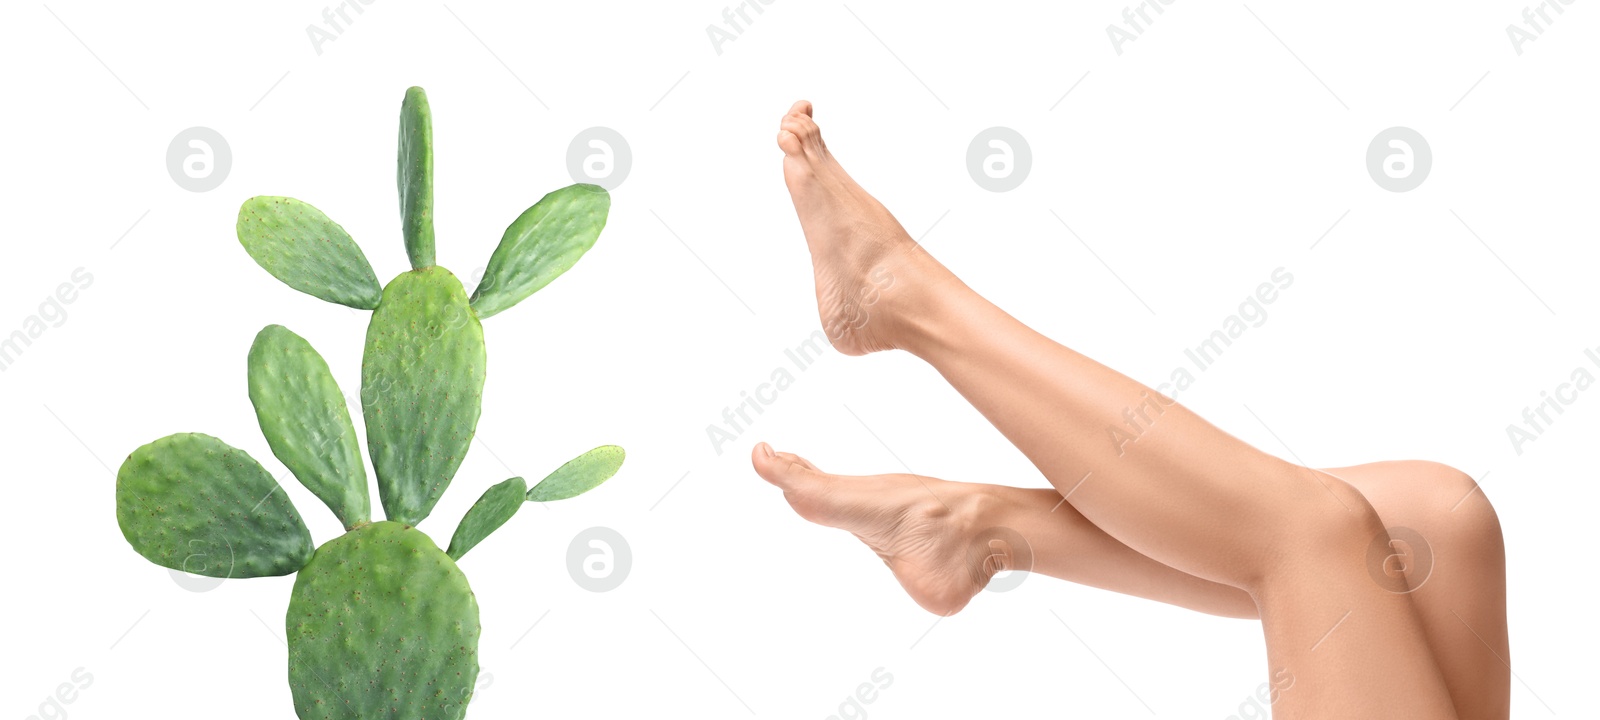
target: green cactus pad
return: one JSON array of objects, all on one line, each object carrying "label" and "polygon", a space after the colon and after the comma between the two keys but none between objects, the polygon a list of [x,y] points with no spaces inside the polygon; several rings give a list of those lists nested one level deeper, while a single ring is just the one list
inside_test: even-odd
[{"label": "green cactus pad", "polygon": [[610,207],[609,193],[599,185],[575,184],[548,194],[520,216],[508,227],[488,264],[484,275],[472,298],[472,305],[481,318],[487,318],[520,302],[570,269],[593,246],[605,225]]},{"label": "green cactus pad", "polygon": [[492,486],[465,512],[446,553],[415,526],[431,514],[471,447],[482,406],[487,357],[480,319],[512,307],[570,269],[594,245],[608,218],[610,195],[597,185],[576,185],[548,194],[507,228],[471,298],[454,275],[436,265],[431,114],[425,91],[413,86],[402,101],[396,172],[403,236],[411,269],[382,286],[362,251],[344,229],[309,204],[287,197],[253,197],[241,206],[235,226],[240,243],[257,263],[288,286],[319,298],[372,312],[366,333],[360,391],[367,446],[387,520],[374,522],[363,459],[346,400],[323,359],[307,341],[280,325],[260,330],[248,355],[248,388],[257,419],[272,451],[346,526],[345,534],[317,548],[296,508],[272,475],[247,454],[205,434],[177,434],[140,447],[125,460],[116,479],[117,518],[125,538],[140,555],[164,567],[220,578],[298,574],[286,615],[289,682],[300,720],[462,720],[478,678],[479,607],[457,561],[512,518],[526,501],[555,501],[587,492],[615,474],[625,458],[619,446],[599,447],[565,464],[532,489],[518,476]]},{"label": "green cactus pad", "polygon": [[520,477],[514,477],[495,485],[484,492],[462,519],[451,540],[447,554],[457,561],[489,535],[510,520],[525,502],[526,482]]},{"label": "green cactus pad", "polygon": [[623,448],[612,444],[595,448],[566,463],[548,476],[527,492],[526,499],[532,502],[545,502],[566,499],[580,495],[596,487],[614,475],[624,463],[625,455]]},{"label": "green cactus pad", "polygon": [[344,229],[309,204],[287,197],[258,196],[245,201],[240,209],[236,229],[239,240],[250,256],[273,276],[295,289],[327,301],[367,310],[375,308],[381,297],[381,287],[373,270],[363,253]]},{"label": "green cactus pad", "polygon": [[251,456],[213,437],[197,433],[181,433],[160,439],[136,449],[119,468],[116,487],[117,517],[124,536],[137,552],[157,565],[198,575],[223,578],[241,578],[286,575],[302,568],[312,556],[311,536],[294,506],[275,481]]},{"label": "green cactus pad", "polygon": [[306,720],[428,720],[462,718],[478,677],[477,648],[480,631],[478,607],[465,575],[424,533],[400,523],[380,521],[359,528],[323,545],[296,578],[286,620],[291,692],[298,716]]},{"label": "green cactus pad", "polygon": [[444,268],[430,267],[401,274],[385,288],[382,303],[372,316],[367,333],[362,372],[362,399],[369,451],[376,474],[386,518],[414,526],[427,516],[450,482],[468,450],[480,415],[486,356],[481,324],[469,305],[461,283]]},{"label": "green cactus pad", "polygon": [[276,457],[341,520],[346,530],[370,521],[370,503],[367,479],[358,441],[344,397],[321,356],[307,341],[281,325],[268,325],[258,333],[247,358],[249,393],[262,431]]},{"label": "green cactus pad", "polygon": [[413,268],[421,269],[435,264],[435,238],[433,222],[433,163],[431,121],[431,112],[424,89],[412,86],[407,91],[402,105],[400,122],[397,177],[403,232],[407,253]]}]

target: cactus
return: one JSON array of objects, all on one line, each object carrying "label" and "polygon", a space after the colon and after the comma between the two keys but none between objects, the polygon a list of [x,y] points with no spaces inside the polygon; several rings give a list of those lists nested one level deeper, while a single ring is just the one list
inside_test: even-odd
[{"label": "cactus", "polygon": [[596,185],[575,185],[550,193],[511,223],[471,297],[453,274],[434,264],[431,112],[423,89],[412,87],[402,103],[397,176],[405,248],[412,268],[381,288],[364,254],[345,230],[310,205],[291,198],[260,196],[243,202],[236,227],[241,245],[260,266],[292,288],[330,302],[373,311],[366,336],[360,394],[369,452],[386,520],[372,522],[366,470],[344,395],[312,344],[283,326],[269,325],[258,333],[248,355],[248,393],[271,452],[336,515],[347,532],[314,549],[308,528],[270,473],[246,453],[206,434],[179,433],[156,440],[132,452],[116,475],[117,520],[125,538],[140,555],[160,566],[221,579],[297,574],[286,618],[290,690],[299,718],[461,719],[475,686],[480,628],[477,601],[456,561],[511,519],[523,503],[561,500],[589,491],[617,473],[625,456],[620,446],[600,446],[566,463],[530,490],[519,476],[489,487],[461,520],[445,552],[417,528],[448,488],[470,446],[480,414],[487,358],[480,319],[511,308],[571,268],[599,237],[609,210],[609,195]]}]

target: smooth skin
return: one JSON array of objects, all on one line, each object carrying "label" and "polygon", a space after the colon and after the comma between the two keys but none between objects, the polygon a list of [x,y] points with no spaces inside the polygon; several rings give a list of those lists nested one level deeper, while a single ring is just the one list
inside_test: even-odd
[{"label": "smooth skin", "polygon": [[[1272,675],[1290,671],[1296,680],[1274,705],[1275,717],[1506,718],[1509,711],[1509,649],[1505,616],[1504,553],[1495,512],[1471,478],[1444,465],[1409,460],[1324,470],[1301,467],[1255,449],[1155,391],[1033,331],[983,298],[922,249],[883,206],[857,185],[829,153],[807,102],[801,100],[780,121],[784,172],[813,260],[819,315],[835,349],[850,356],[897,348],[927,361],[1035,464],[1055,490],[960,483],[904,474],[852,477],[827,474],[799,456],[757,445],[753,465],[806,520],[850,531],[878,553],[918,605],[943,616],[961,610],[995,573],[1029,561],[1034,572],[1223,616],[1261,619]],[[1129,408],[1146,421],[1136,440],[1117,442],[1108,428],[1124,426]],[[997,526],[1020,533],[1022,544],[980,532]],[[1432,551],[1426,573],[1406,566]],[[1425,551],[1408,545],[1418,534],[1427,542]],[[986,545],[973,563],[973,543]]]}]

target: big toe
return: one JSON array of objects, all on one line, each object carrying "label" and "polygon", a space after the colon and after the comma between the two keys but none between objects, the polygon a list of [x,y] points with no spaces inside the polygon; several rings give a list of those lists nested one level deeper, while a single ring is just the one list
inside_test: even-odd
[{"label": "big toe", "polygon": [[762,478],[783,490],[785,499],[800,516],[809,521],[833,527],[848,527],[853,517],[850,503],[853,493],[845,492],[845,485],[837,482],[838,477],[824,472],[805,459],[791,453],[774,451],[767,443],[760,443],[753,451],[753,465]]},{"label": "big toe", "polygon": [[786,156],[800,156],[803,152],[803,147],[799,136],[786,127],[781,127],[777,137],[777,143]]},{"label": "big toe", "polygon": [[792,453],[778,452],[766,443],[759,443],[752,450],[752,462],[757,472],[762,478],[786,491],[798,491],[819,483],[824,479],[824,475],[810,462]]}]

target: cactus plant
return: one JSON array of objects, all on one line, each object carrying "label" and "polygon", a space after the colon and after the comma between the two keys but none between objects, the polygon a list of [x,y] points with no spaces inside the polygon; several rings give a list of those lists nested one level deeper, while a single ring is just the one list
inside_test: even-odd
[{"label": "cactus plant", "polygon": [[180,432],[135,449],[118,471],[116,492],[118,524],[133,549],[157,565],[215,578],[242,578],[296,574],[286,620],[290,690],[300,718],[461,718],[478,674],[479,607],[457,560],[514,516],[522,503],[560,500],[586,492],[618,472],[623,449],[604,445],[568,462],[530,490],[519,476],[490,487],[463,518],[445,552],[418,528],[452,481],[473,439],[480,412],[487,357],[480,319],[508,309],[571,268],[599,237],[609,210],[609,196],[602,187],[580,184],[552,192],[519,216],[507,230],[470,298],[454,275],[434,263],[431,112],[423,89],[413,87],[402,101],[397,176],[405,247],[412,268],[382,288],[361,250],[344,230],[311,205],[290,198],[261,196],[244,201],[236,224],[240,244],[259,265],[291,287],[327,301],[373,311],[366,336],[360,395],[370,457],[386,519],[372,522],[367,476],[346,402],[321,355],[302,337],[277,324],[261,329],[249,351],[247,388],[271,452],[336,515],[347,532],[316,548],[299,513],[270,474],[245,452],[208,435]]}]

